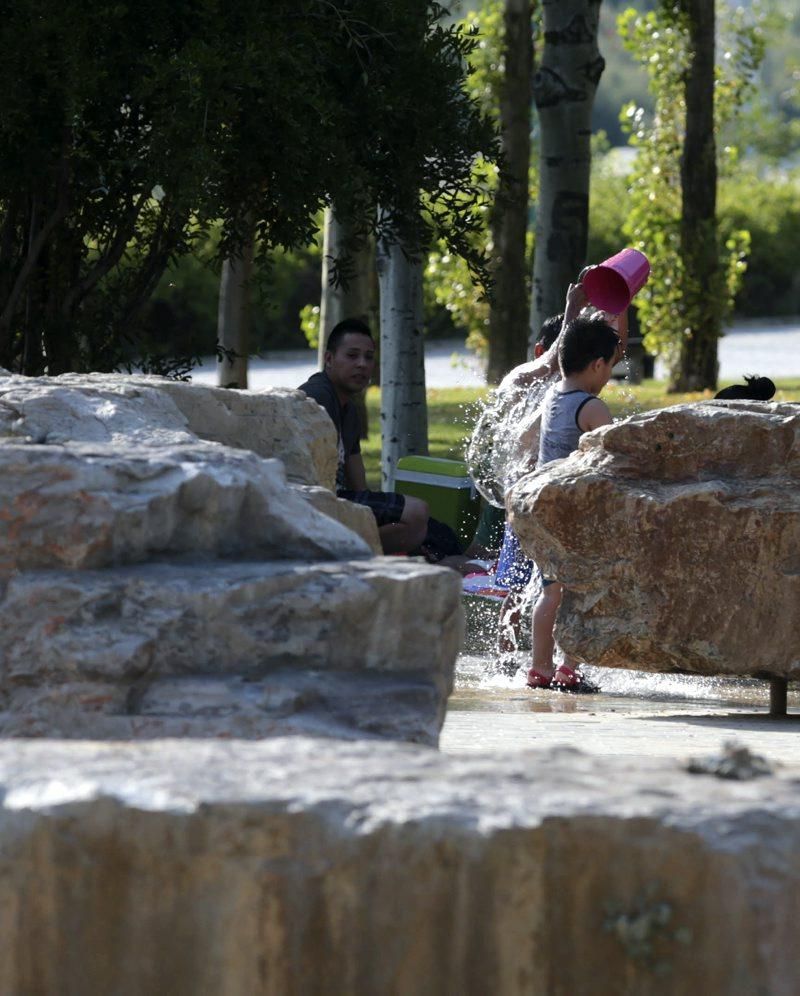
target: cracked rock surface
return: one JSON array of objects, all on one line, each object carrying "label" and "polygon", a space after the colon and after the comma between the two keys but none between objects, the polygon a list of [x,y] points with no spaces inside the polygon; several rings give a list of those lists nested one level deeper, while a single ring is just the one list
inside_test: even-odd
[{"label": "cracked rock surface", "polygon": [[558,640],[564,648],[587,662],[605,666],[712,675],[800,678],[800,404],[710,401],[641,413],[583,436],[576,452],[520,480],[509,500],[514,527],[525,549],[548,575],[564,582],[566,590],[558,620]]}]

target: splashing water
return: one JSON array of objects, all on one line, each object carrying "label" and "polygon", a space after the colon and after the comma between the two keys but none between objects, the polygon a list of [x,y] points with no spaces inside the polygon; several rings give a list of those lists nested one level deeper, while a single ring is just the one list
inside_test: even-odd
[{"label": "splashing water", "polygon": [[513,382],[500,385],[485,402],[466,450],[466,460],[469,472],[476,487],[485,500],[496,507],[503,508],[505,504],[505,494],[523,475],[534,469],[538,452],[538,434],[542,403],[549,388],[558,378],[552,377],[523,387]]}]

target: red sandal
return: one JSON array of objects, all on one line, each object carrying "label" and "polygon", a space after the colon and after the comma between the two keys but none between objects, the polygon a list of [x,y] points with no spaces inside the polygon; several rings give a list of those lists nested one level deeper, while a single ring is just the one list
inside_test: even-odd
[{"label": "red sandal", "polygon": [[545,676],[532,668],[528,670],[527,677],[527,686],[534,689],[541,688],[547,689],[551,687],[552,676]]},{"label": "red sandal", "polygon": [[573,669],[565,664],[561,664],[556,670],[549,686],[554,690],[571,693],[586,694],[599,692],[599,687],[579,671]]}]

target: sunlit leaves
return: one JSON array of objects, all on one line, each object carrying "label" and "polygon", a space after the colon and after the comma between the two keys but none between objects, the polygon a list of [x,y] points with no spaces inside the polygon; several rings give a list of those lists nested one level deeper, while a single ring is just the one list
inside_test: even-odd
[{"label": "sunlit leaves", "polygon": [[[687,25],[680,4],[663,3],[646,15],[630,9],[621,14],[618,25],[625,45],[646,70],[655,109],[650,117],[637,105],[623,107],[621,121],[638,153],[630,179],[630,211],[624,229],[631,244],[646,251],[652,265],[651,279],[636,299],[647,347],[674,366],[682,338],[688,334],[692,321],[691,302],[703,290],[692,285],[694,277],[684,267],[681,251],[681,217],[682,203],[680,166],[685,130],[684,80],[690,56]],[[718,59],[715,88],[715,126],[718,136],[725,133],[751,91],[753,75],[763,54],[763,41],[758,24],[741,12],[725,9],[720,12]],[[721,317],[729,314],[746,265],[747,233],[738,229],[719,240],[719,264],[724,275],[722,300],[715,302]],[[737,159],[735,145],[717,141],[719,175],[725,176]]]}]

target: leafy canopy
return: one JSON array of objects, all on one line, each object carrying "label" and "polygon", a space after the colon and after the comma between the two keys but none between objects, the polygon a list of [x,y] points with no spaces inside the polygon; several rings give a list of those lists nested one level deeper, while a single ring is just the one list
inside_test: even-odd
[{"label": "leafy canopy", "polygon": [[[619,18],[619,28],[625,44],[646,69],[655,110],[649,115],[633,102],[623,108],[621,118],[638,153],[630,178],[630,211],[623,228],[631,244],[646,251],[652,267],[650,280],[636,298],[647,349],[664,357],[672,368],[677,363],[681,340],[687,333],[691,314],[690,276],[685,272],[681,252],[681,219],[682,203],[680,162],[685,130],[684,80],[690,55],[687,23],[678,3],[666,2],[645,15],[629,8]],[[716,134],[724,134],[750,94],[754,75],[763,53],[763,40],[758,22],[749,21],[741,9],[720,13],[720,39],[714,98]],[[718,303],[722,319],[729,314],[744,271],[749,238],[746,230],[728,231],[718,249],[720,266],[725,275],[724,293]],[[719,175],[728,175],[738,159],[736,147],[717,142]]]},{"label": "leafy canopy", "polygon": [[[99,1],[88,6],[73,0],[17,0],[0,20],[0,75],[5,92],[0,121],[0,364],[27,372],[113,368],[126,354],[125,339],[135,340],[142,309],[167,266],[206,240],[210,225],[220,221],[219,254],[235,253],[254,229],[264,259],[276,248],[304,246],[313,238],[321,206],[331,203],[374,230],[378,204],[389,208],[384,219],[413,247],[440,235],[466,254],[476,222],[471,208],[479,194],[470,171],[477,153],[493,154],[493,131],[463,88],[471,42],[443,22],[440,4],[411,0],[245,0]],[[419,191],[427,192],[427,212],[418,213]],[[481,258],[472,251],[473,268],[481,270]]]}]

